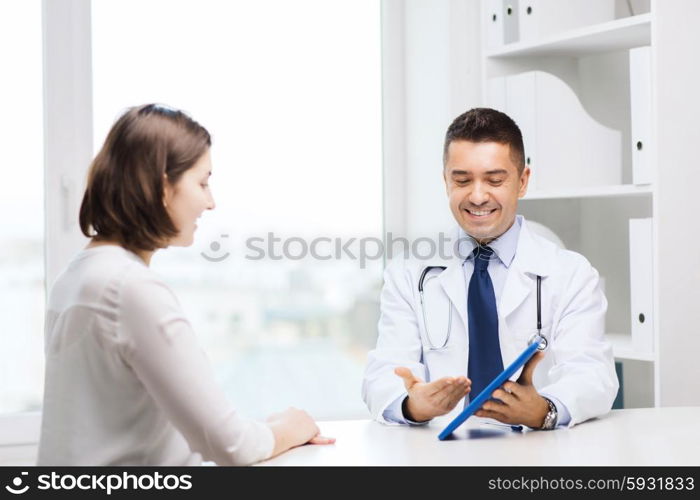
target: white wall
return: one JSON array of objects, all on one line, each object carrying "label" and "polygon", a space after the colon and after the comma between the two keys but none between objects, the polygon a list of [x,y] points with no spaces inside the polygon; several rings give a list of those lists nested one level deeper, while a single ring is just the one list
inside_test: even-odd
[{"label": "white wall", "polygon": [[383,0],[383,35],[384,51],[383,72],[385,159],[385,230],[415,238],[448,229],[454,223],[448,207],[442,175],[442,150],[445,131],[455,117],[480,103],[480,35],[478,19],[478,2],[465,2],[461,0]]}]

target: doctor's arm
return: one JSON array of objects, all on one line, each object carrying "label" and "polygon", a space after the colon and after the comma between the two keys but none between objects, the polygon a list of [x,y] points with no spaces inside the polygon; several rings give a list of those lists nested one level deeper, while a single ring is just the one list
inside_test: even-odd
[{"label": "doctor's arm", "polygon": [[611,347],[604,337],[605,314],[607,309],[607,302],[601,289],[597,271],[581,256],[575,256],[581,261],[569,263],[574,271],[565,285],[558,306],[555,311],[549,348],[544,355],[551,357],[551,367],[548,374],[549,384],[536,390],[533,380],[535,366],[543,357],[541,352],[526,365],[518,382],[507,382],[493,393],[493,397],[501,401],[488,401],[477,414],[511,424],[522,424],[539,429],[549,407],[543,396],[553,401],[559,413],[558,425],[572,426],[585,420],[607,413],[610,409],[618,388]]},{"label": "doctor's arm", "polygon": [[549,384],[538,389],[541,394],[554,397],[567,409],[570,416],[569,426],[605,414],[610,410],[618,389],[618,382],[614,366],[614,359],[611,345],[605,338],[605,316],[607,309],[607,301],[601,289],[598,272],[582,257],[578,256],[580,260],[575,267],[576,271],[571,276],[555,313],[551,333],[552,341],[547,354],[554,359],[548,373]]},{"label": "doctor's arm", "polygon": [[422,362],[422,347],[418,322],[419,312],[414,308],[413,283],[403,261],[395,261],[390,264],[385,272],[385,282],[381,296],[377,346],[369,355],[363,383],[363,397],[374,419],[384,423],[421,423],[448,412],[468,393],[469,383],[465,377],[447,377],[426,383],[427,371]]}]

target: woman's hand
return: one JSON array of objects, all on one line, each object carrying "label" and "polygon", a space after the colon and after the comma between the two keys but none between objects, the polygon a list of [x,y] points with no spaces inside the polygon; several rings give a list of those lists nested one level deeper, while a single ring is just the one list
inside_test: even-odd
[{"label": "woman's hand", "polygon": [[280,413],[271,415],[266,421],[272,430],[275,437],[275,445],[272,456],[275,456],[291,448],[308,443],[311,444],[333,444],[336,439],[325,437],[320,435],[320,431],[313,419],[306,411],[295,408],[290,408]]}]

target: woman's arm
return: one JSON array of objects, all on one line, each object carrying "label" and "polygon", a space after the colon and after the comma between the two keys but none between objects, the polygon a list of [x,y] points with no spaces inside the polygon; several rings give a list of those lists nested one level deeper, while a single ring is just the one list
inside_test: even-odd
[{"label": "woman's arm", "polygon": [[[177,429],[183,434],[192,450],[201,454],[204,459],[222,465],[240,465],[254,463],[308,441],[318,435],[318,429],[310,416],[298,410],[289,410],[271,421],[269,425],[239,416],[217,384],[209,362],[199,345],[191,326],[185,317],[174,294],[166,285],[154,278],[145,277],[134,280],[127,279],[121,295],[120,334],[125,340],[125,358],[147,390]],[[241,380],[240,384],[255,383],[255,374],[251,373],[250,380]]]}]

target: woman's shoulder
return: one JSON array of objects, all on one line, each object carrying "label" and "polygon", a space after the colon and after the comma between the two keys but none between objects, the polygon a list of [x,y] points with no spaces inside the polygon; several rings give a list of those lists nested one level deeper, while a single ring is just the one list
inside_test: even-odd
[{"label": "woman's shoulder", "polygon": [[155,319],[160,318],[179,317],[183,315],[181,306],[174,291],[162,276],[141,262],[130,265],[124,269],[123,274],[115,285],[116,300],[118,300],[121,315],[149,316]]},{"label": "woman's shoulder", "polygon": [[140,306],[159,305],[179,308],[179,304],[175,294],[171,288],[161,276],[147,267],[130,266],[125,272],[119,284],[119,291],[121,302],[123,307],[132,306]]},{"label": "woman's shoulder", "polygon": [[117,307],[125,294],[141,289],[168,289],[158,274],[154,272],[135,254],[115,245],[105,245],[85,249],[75,255],[67,267],[56,280],[51,290],[50,299],[52,307],[59,310],[74,304],[98,304]]},{"label": "woman's shoulder", "polygon": [[181,309],[174,295],[160,277],[145,265],[141,259],[122,248],[101,246],[78,252],[52,286],[47,305],[46,331],[50,344],[57,346],[72,344],[81,339],[93,338],[102,346],[124,345],[127,340],[124,325],[132,325],[142,321],[161,322],[166,316],[181,315]]}]

